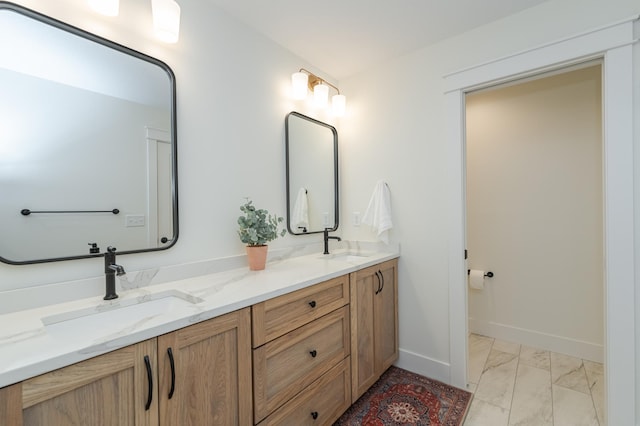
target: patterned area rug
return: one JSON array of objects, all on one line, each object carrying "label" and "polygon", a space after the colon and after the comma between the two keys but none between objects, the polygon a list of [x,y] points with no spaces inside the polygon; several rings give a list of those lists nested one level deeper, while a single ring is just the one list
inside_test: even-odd
[{"label": "patterned area rug", "polygon": [[435,426],[461,426],[471,399],[471,393],[396,367],[390,367],[381,377],[355,404],[350,407],[333,426],[340,426],[373,425],[377,426],[400,425]]}]

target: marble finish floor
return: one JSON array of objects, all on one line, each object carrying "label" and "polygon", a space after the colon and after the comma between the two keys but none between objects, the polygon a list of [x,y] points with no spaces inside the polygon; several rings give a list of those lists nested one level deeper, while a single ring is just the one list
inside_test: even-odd
[{"label": "marble finish floor", "polygon": [[463,426],[605,426],[604,413],[604,373],[602,364],[483,336],[471,334],[469,338],[469,390],[475,395]]}]

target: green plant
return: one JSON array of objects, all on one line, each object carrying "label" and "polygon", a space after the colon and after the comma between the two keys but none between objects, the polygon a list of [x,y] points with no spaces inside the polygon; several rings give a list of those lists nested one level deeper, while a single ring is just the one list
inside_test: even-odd
[{"label": "green plant", "polygon": [[256,209],[251,200],[247,197],[247,202],[239,207],[244,215],[239,216],[237,222],[239,226],[238,234],[242,242],[250,246],[257,246],[264,245],[268,242],[275,239],[279,236],[285,236],[286,230],[278,231],[278,224],[285,220],[281,217],[270,215],[268,211],[263,209]]}]

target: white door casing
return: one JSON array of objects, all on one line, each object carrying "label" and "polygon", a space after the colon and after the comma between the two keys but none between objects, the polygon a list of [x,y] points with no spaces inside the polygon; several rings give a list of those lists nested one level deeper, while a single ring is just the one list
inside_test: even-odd
[{"label": "white door casing", "polygon": [[633,190],[633,42],[633,17],[627,20],[443,76],[446,84],[445,104],[447,120],[449,209],[451,216],[449,227],[449,297],[450,343],[450,383],[465,389],[467,382],[467,278],[464,256],[466,230],[465,181],[465,112],[464,97],[467,92],[569,66],[578,63],[599,58],[603,61],[603,133],[605,293],[605,367],[608,425],[635,425],[636,390],[635,385],[635,326]]},{"label": "white door casing", "polygon": [[146,131],[147,149],[147,206],[148,228],[147,243],[149,247],[162,247],[167,245],[161,241],[161,237],[173,238],[173,217],[172,194],[162,189],[171,188],[172,171],[171,166],[171,137],[168,131],[147,127]]}]

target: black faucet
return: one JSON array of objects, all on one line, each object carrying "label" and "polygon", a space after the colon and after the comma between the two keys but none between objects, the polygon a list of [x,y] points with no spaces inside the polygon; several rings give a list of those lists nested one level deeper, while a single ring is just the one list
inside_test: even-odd
[{"label": "black faucet", "polygon": [[125,271],[123,267],[115,263],[116,259],[116,248],[109,246],[104,254],[105,262],[106,286],[106,293],[103,299],[106,300],[110,300],[118,298],[115,288],[115,277],[116,275],[120,276],[125,274]]},{"label": "black faucet", "polygon": [[334,239],[341,242],[341,238],[336,236],[329,236],[329,231],[333,231],[332,230],[331,228],[325,228],[323,232],[324,236],[324,253],[322,253],[326,255],[329,254],[328,245],[329,238],[330,239]]}]

